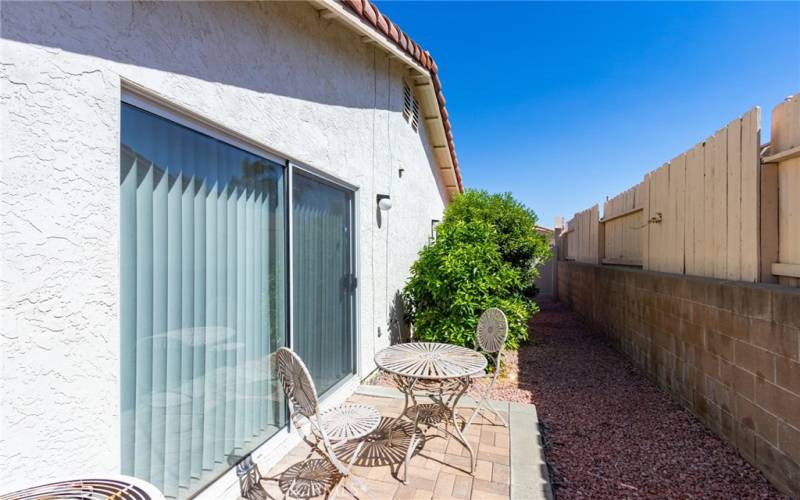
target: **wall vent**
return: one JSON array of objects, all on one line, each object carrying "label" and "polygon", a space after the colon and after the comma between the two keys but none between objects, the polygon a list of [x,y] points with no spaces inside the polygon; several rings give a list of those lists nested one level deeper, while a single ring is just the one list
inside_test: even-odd
[{"label": "wall vent", "polygon": [[404,84],[403,117],[411,126],[414,131],[418,131],[419,117],[419,105],[410,88],[408,85]]}]

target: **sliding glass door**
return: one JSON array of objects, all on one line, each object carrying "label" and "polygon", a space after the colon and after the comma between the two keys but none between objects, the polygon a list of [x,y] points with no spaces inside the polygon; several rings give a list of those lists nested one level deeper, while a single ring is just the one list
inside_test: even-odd
[{"label": "sliding glass door", "polygon": [[292,336],[293,348],[307,364],[319,393],[323,393],[355,371],[355,292],[356,284],[354,264],[353,211],[354,193],[294,168],[292,182],[293,332]]},{"label": "sliding glass door", "polygon": [[289,166],[192,129],[131,104],[123,103],[121,120],[120,207],[121,436],[122,472],[148,480],[170,497],[183,498],[198,492],[287,425],[287,408],[272,363],[276,348],[290,344],[288,318],[289,271],[289,223],[292,227],[292,348],[304,359],[322,395],[355,371],[355,317],[354,192],[293,167],[291,205],[287,207]]},{"label": "sliding glass door", "polygon": [[150,481],[171,498],[190,495],[236,463],[286,424],[285,403],[271,363],[271,354],[286,342],[286,249],[285,166],[133,106],[122,103],[120,256],[121,260],[121,399],[122,471]]}]

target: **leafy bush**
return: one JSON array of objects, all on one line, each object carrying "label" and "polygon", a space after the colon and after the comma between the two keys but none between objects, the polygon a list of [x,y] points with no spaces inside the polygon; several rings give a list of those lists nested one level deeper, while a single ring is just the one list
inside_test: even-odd
[{"label": "leafy bush", "polygon": [[550,248],[546,238],[535,231],[536,219],[535,213],[512,198],[510,194],[491,195],[484,191],[469,191],[454,200],[446,209],[443,220],[437,228],[437,239],[422,249],[411,270],[411,276],[404,290],[404,297],[408,307],[408,315],[415,328],[415,335],[419,340],[437,341],[473,347],[475,331],[480,314],[489,307],[497,307],[504,311],[509,321],[509,333],[507,347],[515,349],[528,338],[527,321],[538,309],[532,298],[534,294],[533,280],[539,275],[535,264],[549,258]]}]

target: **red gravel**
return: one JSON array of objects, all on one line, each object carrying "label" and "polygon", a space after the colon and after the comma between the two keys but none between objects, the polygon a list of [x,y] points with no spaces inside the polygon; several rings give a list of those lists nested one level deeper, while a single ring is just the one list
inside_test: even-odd
[{"label": "red gravel", "polygon": [[[546,454],[556,498],[716,498],[782,498],[759,471],[741,458],[733,448],[710,432],[691,414],[682,408],[638,371],[599,334],[590,330],[576,315],[561,305],[545,303],[531,323],[531,343],[504,357],[506,368],[492,395],[493,399],[535,403],[542,424]],[[379,376],[373,383],[390,383]]]},{"label": "red gravel", "polygon": [[535,403],[544,429],[545,453],[551,469],[556,497],[564,498],[782,498],[759,471],[742,459],[732,447],[707,430],[697,419],[641,374],[599,334],[590,330],[575,314],[559,304],[543,304],[542,310],[531,323],[532,344],[520,349],[520,379],[516,389],[508,388],[498,395]]}]

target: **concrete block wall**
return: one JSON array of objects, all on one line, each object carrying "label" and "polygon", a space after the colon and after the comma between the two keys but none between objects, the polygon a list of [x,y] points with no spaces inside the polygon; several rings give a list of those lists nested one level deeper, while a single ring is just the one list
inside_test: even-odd
[{"label": "concrete block wall", "polygon": [[772,285],[746,283],[652,272],[635,269],[558,261],[558,297],[604,334],[640,368],[716,433],[735,446],[743,457],[762,470],[779,489],[800,497],[800,290]]}]

